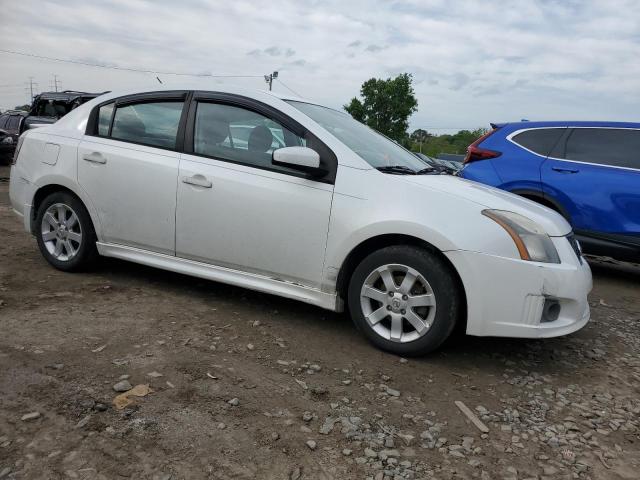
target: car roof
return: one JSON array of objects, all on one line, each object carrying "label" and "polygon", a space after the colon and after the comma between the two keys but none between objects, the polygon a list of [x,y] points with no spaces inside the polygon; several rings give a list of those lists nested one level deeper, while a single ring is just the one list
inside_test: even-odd
[{"label": "car roof", "polygon": [[68,90],[60,92],[44,92],[39,94],[34,97],[34,101],[42,100],[67,101],[73,101],[79,98],[94,98],[104,93],[109,93],[107,92],[102,92],[96,93],[73,91]]},{"label": "car roof", "polygon": [[499,128],[508,127],[513,130],[522,129],[544,128],[553,127],[566,127],[570,126],[577,127],[598,127],[621,128],[640,128],[640,123],[634,122],[599,121],[521,121],[519,122],[493,123],[490,125],[494,128]]},{"label": "car roof", "polygon": [[2,112],[0,115],[13,115],[26,116],[30,113],[29,112],[22,110],[9,110]]},{"label": "car roof", "polygon": [[170,84],[166,84],[116,90],[105,92],[99,95],[105,99],[116,98],[129,95],[174,91],[191,91],[225,93],[248,96],[254,98],[264,97],[266,95],[284,100],[291,100],[304,101],[308,103],[315,103],[295,95],[289,94],[283,94],[271,91],[239,87],[228,85],[213,85],[209,88],[203,87],[202,83],[196,85],[188,83],[174,83]]}]

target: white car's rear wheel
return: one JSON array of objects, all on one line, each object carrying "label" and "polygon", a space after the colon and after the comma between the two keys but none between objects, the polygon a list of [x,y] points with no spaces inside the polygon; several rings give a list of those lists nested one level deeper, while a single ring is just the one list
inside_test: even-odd
[{"label": "white car's rear wheel", "polygon": [[424,249],[410,246],[391,246],[375,252],[366,257],[355,270],[350,281],[348,296],[350,312],[355,323],[375,345],[386,350],[403,355],[416,355],[428,353],[441,345],[452,332],[460,313],[460,295],[454,272],[440,257]]},{"label": "white car's rear wheel", "polygon": [[39,205],[35,225],[35,233],[40,251],[48,262],[59,269],[67,271],[82,269],[89,265],[97,255],[95,243],[95,234],[90,217],[83,204],[74,196],[66,192],[55,192],[46,197]]}]

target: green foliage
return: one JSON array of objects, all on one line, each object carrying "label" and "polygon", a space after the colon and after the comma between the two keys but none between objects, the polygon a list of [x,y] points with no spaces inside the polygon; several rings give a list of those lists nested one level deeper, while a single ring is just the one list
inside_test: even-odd
[{"label": "green foliage", "polygon": [[19,110],[28,111],[31,109],[31,105],[27,104],[23,105],[20,105],[15,107],[15,110]]},{"label": "green foliage", "polygon": [[403,73],[394,78],[382,79],[371,78],[363,84],[360,92],[362,100],[355,97],[344,108],[352,117],[394,140],[404,143],[408,141],[407,134],[408,120],[412,113],[416,111],[418,103],[413,91],[411,74]]},{"label": "green foliage", "polygon": [[422,132],[426,132],[420,129],[414,131],[410,137],[411,143],[409,148],[413,151],[420,152],[435,157],[441,153],[462,154],[466,153],[467,147],[481,136],[487,133],[488,129],[484,128],[480,128],[473,130],[462,130],[454,134],[431,135],[427,133],[426,138]]}]

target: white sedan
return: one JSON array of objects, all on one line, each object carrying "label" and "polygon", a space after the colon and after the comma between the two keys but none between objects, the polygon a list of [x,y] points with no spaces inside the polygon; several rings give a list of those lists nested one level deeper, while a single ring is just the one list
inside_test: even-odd
[{"label": "white sedan", "polygon": [[571,333],[586,325],[590,316],[587,295],[592,285],[591,274],[568,223],[557,213],[520,197],[451,176],[437,175],[416,156],[339,111],[296,98],[280,97],[269,92],[236,90],[208,91],[164,89],[104,94],[78,108],[53,125],[25,132],[20,138],[11,172],[10,195],[13,208],[36,239],[46,261],[65,272],[86,268],[99,254],[296,299],[337,312],[347,308],[357,327],[377,346],[400,355],[423,354],[441,346],[457,325],[473,336],[550,337]]}]

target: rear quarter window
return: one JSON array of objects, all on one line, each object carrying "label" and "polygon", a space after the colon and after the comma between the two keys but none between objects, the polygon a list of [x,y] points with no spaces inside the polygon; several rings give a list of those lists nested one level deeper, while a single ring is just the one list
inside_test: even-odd
[{"label": "rear quarter window", "polygon": [[512,141],[521,146],[539,155],[547,157],[566,129],[567,128],[539,128],[522,132],[512,137]]},{"label": "rear quarter window", "polygon": [[175,149],[177,133],[183,107],[183,101],[158,101],[124,105],[117,107],[114,115],[111,138],[151,146],[169,149]]},{"label": "rear quarter window", "polygon": [[563,158],[582,162],[621,167],[640,169],[640,130],[608,128],[574,128],[568,137]]},{"label": "rear quarter window", "polygon": [[108,136],[111,123],[111,120],[114,107],[114,103],[109,103],[111,104],[104,105],[99,108],[98,119],[98,135],[103,136]]}]

